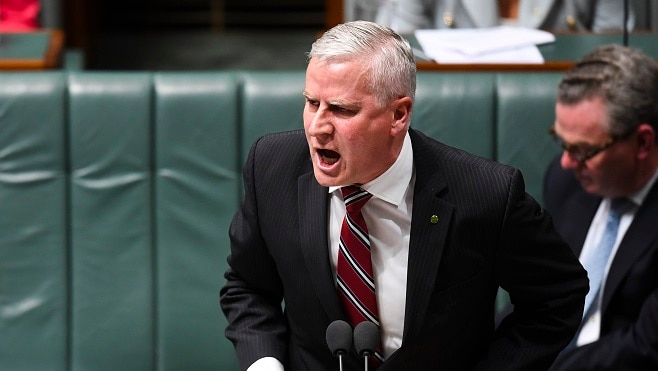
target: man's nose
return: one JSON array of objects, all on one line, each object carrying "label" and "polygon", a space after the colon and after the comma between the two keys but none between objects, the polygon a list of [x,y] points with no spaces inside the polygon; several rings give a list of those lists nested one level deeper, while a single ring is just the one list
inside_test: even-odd
[{"label": "man's nose", "polygon": [[331,117],[330,112],[326,108],[320,107],[314,114],[308,127],[308,133],[312,136],[317,136],[328,135],[333,132],[333,126],[331,123]]},{"label": "man's nose", "polygon": [[568,151],[564,150],[563,150],[560,161],[562,169],[569,170],[575,169],[581,165],[580,162],[575,159],[574,158]]}]

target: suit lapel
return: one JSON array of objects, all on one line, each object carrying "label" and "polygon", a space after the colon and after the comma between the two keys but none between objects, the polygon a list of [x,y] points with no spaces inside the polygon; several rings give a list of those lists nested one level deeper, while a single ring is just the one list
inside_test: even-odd
[{"label": "suit lapel", "polygon": [[606,280],[602,305],[602,310],[605,311],[612,295],[618,288],[624,278],[633,265],[651,245],[658,237],[658,231],[655,216],[658,211],[658,181],[653,186],[625,234],[616,253]]},{"label": "suit lapel", "polygon": [[330,319],[343,318],[343,314],[333,280],[328,249],[327,229],[328,201],[328,190],[317,183],[312,171],[298,177],[298,206],[301,246],[308,271],[312,272],[311,279],[319,300],[325,309],[327,315]]},{"label": "suit lapel", "polygon": [[418,137],[412,134],[412,140],[414,155],[414,162],[416,169],[416,184],[414,192],[407,276],[407,292],[405,312],[404,338],[412,338],[422,331],[432,295],[439,267],[453,213],[453,207],[438,196],[446,187],[446,182],[438,161],[431,160],[433,155]]},{"label": "suit lapel", "polygon": [[565,240],[572,248],[576,256],[580,256],[582,249],[592,221],[601,201],[601,197],[596,197],[579,190],[581,197],[574,197],[569,200],[569,204],[568,211],[561,215],[566,219],[564,220],[556,221],[556,225],[559,224],[559,231]]}]

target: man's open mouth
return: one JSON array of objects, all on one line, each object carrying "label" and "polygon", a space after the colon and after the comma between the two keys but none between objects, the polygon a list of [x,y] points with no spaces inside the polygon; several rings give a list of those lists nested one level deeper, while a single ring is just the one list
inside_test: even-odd
[{"label": "man's open mouth", "polygon": [[326,149],[318,149],[317,151],[320,157],[320,159],[324,164],[331,165],[335,164],[340,158],[340,154],[334,151]]}]

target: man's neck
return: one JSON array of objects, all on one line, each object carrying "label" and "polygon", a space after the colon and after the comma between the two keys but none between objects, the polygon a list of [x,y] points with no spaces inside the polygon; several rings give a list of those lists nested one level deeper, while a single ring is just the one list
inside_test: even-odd
[{"label": "man's neck", "polygon": [[628,193],[629,194],[635,193],[644,187],[651,179],[655,175],[658,170],[658,148],[655,148],[650,154],[644,162],[640,165],[631,189]]}]

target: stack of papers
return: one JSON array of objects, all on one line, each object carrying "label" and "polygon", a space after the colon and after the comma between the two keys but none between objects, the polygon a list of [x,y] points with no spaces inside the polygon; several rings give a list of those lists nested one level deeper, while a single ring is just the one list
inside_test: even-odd
[{"label": "stack of papers", "polygon": [[500,26],[491,28],[467,29],[434,29],[416,30],[414,34],[424,53],[433,60],[442,63],[543,63],[544,60],[536,45],[554,42],[555,38],[553,34],[541,30],[507,26]]}]

